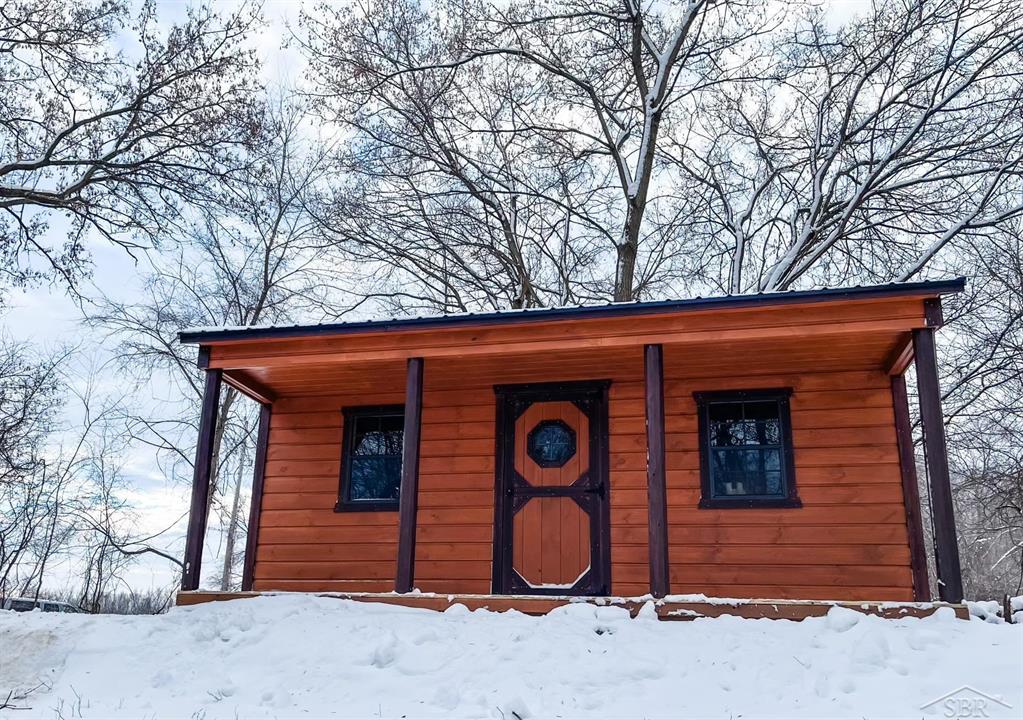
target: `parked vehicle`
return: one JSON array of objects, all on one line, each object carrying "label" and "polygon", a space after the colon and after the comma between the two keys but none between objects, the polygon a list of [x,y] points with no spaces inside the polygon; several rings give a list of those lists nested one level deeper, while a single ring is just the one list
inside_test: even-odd
[{"label": "parked vehicle", "polygon": [[36,609],[40,609],[45,612],[81,613],[85,611],[67,602],[55,601],[42,599],[24,598],[12,597],[14,598],[0,598],[0,609],[11,610],[17,612],[28,612]]}]

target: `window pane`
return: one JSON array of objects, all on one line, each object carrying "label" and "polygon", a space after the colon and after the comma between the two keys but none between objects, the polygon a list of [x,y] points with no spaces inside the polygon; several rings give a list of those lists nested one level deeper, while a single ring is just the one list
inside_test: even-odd
[{"label": "window pane", "polygon": [[776,419],[771,420],[745,420],[711,423],[711,445],[718,447],[723,447],[745,445],[765,445],[780,444],[780,422]]},{"label": "window pane", "polygon": [[726,498],[759,497],[785,497],[786,491],[782,470],[782,455],[781,408],[778,400],[757,400],[713,403],[708,406],[710,475],[712,496]]},{"label": "window pane", "polygon": [[576,453],[576,438],[573,430],[563,422],[558,420],[545,420],[537,424],[529,433],[527,437],[527,454],[536,462],[544,467],[561,467]]},{"label": "window pane", "polygon": [[355,455],[400,455],[402,451],[403,423],[403,418],[398,416],[371,416],[354,418],[356,425],[353,451]]},{"label": "window pane", "polygon": [[743,419],[742,402],[711,403],[708,410],[710,419],[713,422],[717,421],[722,422],[740,421]]},{"label": "window pane", "polygon": [[401,464],[401,458],[391,456],[357,457],[351,459],[350,500],[357,500],[398,499],[399,495]]},{"label": "window pane", "polygon": [[729,448],[727,449],[714,449],[711,454],[713,490],[714,496],[782,495],[780,448]]},{"label": "window pane", "polygon": [[747,402],[742,403],[743,407],[743,418],[749,420],[777,420],[779,413],[778,402],[774,400],[765,401]]},{"label": "window pane", "polygon": [[390,414],[386,415],[361,415],[353,418],[351,454],[348,465],[348,501],[384,500],[395,500],[399,497],[403,432],[403,416]]},{"label": "window pane", "polygon": [[742,401],[713,403],[708,407],[708,418],[710,426],[710,444],[715,447],[776,445],[781,443],[780,410],[777,400],[767,401],[743,402]]}]

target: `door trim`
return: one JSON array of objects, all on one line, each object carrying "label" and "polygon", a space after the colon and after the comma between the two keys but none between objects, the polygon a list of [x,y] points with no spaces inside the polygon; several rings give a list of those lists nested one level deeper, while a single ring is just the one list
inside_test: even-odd
[{"label": "door trim", "polygon": [[[611,595],[609,445],[609,428],[608,397],[611,380],[597,380],[495,385],[496,418],[495,437],[495,504],[492,573],[492,591],[495,595],[521,591],[514,587],[512,561],[512,531],[514,510],[510,492],[516,476],[513,457],[514,429],[516,421],[532,403],[544,401],[566,401],[574,403],[589,414],[591,483],[603,488],[603,497],[590,521],[598,526],[591,547],[589,583],[596,595]],[[569,589],[555,588],[529,588],[526,593],[532,595],[565,595],[578,594]]]}]

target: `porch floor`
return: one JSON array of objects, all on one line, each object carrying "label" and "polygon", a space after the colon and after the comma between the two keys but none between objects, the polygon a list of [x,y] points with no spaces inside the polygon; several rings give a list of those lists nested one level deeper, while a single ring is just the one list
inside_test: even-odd
[{"label": "porch floor", "polygon": [[[673,595],[655,602],[655,611],[659,620],[690,620],[702,617],[734,616],[751,619],[776,619],[799,620],[826,615],[831,608],[837,606],[885,618],[926,617],[943,608],[951,608],[958,619],[969,619],[969,613],[966,604],[894,602],[707,598],[696,595]],[[382,593],[336,593],[305,593],[305,594],[364,602],[371,602],[442,611],[456,604],[465,605],[469,610],[484,609],[496,612],[513,610],[530,615],[542,615],[569,603],[584,603],[625,608],[635,617],[650,598],[499,595],[480,594]],[[271,591],[259,592],[227,592],[198,590],[178,592],[177,606],[187,606],[210,602],[252,598],[267,595],[291,594]]]}]

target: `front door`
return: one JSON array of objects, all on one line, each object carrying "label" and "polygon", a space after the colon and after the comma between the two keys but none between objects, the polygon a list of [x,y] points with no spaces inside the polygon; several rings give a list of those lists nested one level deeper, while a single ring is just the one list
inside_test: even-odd
[{"label": "front door", "polygon": [[497,481],[493,576],[494,593],[553,595],[605,595],[610,593],[607,381],[589,381],[497,386]]}]

